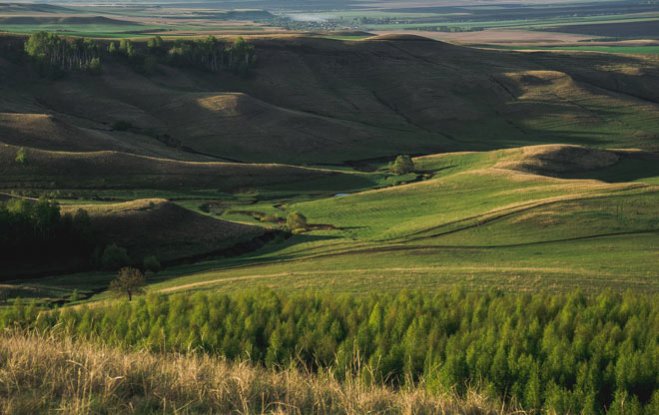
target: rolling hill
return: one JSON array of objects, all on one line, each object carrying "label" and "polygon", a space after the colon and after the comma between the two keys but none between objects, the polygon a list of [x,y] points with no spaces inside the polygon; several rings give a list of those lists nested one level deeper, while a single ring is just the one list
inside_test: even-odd
[{"label": "rolling hill", "polygon": [[[290,289],[325,289],[333,291],[368,292],[376,287],[381,290],[446,287],[457,284],[475,289],[498,288],[509,290],[551,289],[561,291],[575,289],[598,290],[604,287],[657,291],[656,267],[659,248],[659,222],[657,218],[659,169],[656,164],[632,181],[625,175],[612,180],[629,163],[637,163],[652,155],[635,152],[591,150],[577,146],[548,145],[487,152],[469,152],[425,156],[416,159],[417,167],[435,175],[428,180],[336,197],[289,204],[286,209],[303,212],[311,222],[333,225],[291,239],[284,246],[272,248],[236,261],[222,261],[203,267],[173,272],[182,276],[153,286],[166,292],[200,289],[238,290],[256,285],[274,288],[283,284]],[[608,175],[610,182],[594,178]]]},{"label": "rolling hill", "polygon": [[[659,62],[656,58],[592,53],[509,52],[466,48],[416,37],[395,35],[350,42],[292,36],[252,38],[259,62],[248,77],[161,65],[148,77],[115,59],[106,62],[102,75],[71,74],[56,80],[40,79],[21,62],[1,60],[0,130],[1,188],[71,190],[74,197],[86,197],[84,191],[118,191],[121,199],[156,197],[176,198],[177,208],[203,211],[224,220],[257,224],[258,218],[272,215],[274,227],[293,211],[303,212],[311,224],[308,232],[241,257],[172,269],[154,289],[172,290],[220,286],[230,288],[253,283],[356,291],[381,282],[383,288],[428,287],[464,281],[478,288],[528,289],[539,285],[562,291],[578,285],[658,289],[652,279],[657,247],[657,135],[659,120]],[[418,173],[395,177],[389,174],[384,163],[403,151],[415,154]],[[178,224],[178,212],[158,222]],[[25,162],[15,160],[21,146],[25,148]],[[210,189],[215,193],[192,194],[195,189]],[[178,239],[175,233],[163,233],[165,240]],[[157,212],[168,212],[175,207],[166,205]],[[202,209],[215,203],[221,210]],[[139,208],[127,217],[139,218]],[[350,166],[370,171],[355,172]]]},{"label": "rolling hill", "polygon": [[[141,264],[144,257],[155,256],[164,264],[168,265],[176,262],[198,260],[209,255],[217,255],[231,249],[241,252],[257,248],[271,238],[270,231],[262,227],[220,220],[191,211],[164,199],[138,199],[133,201],[116,203],[72,204],[60,206],[62,213],[73,215],[81,208],[88,213],[90,221],[88,246],[90,254],[94,247],[98,252],[92,255],[100,255],[106,246],[114,244],[126,249],[132,263]],[[93,256],[73,248],[63,250],[60,256],[54,257],[45,253],[33,261],[18,261],[11,258],[3,257],[3,267],[0,271],[0,279],[24,281],[28,278],[94,269]],[[41,291],[39,285],[26,288],[21,283],[15,288]]]},{"label": "rolling hill", "polygon": [[[590,37],[538,32],[553,27],[591,31],[590,22],[611,32],[614,10],[629,29],[652,4],[534,5],[412,7],[407,10],[395,2],[297,1],[291,15],[254,10],[218,11],[245,1],[219,3],[80,5],[71,10],[49,5],[0,4],[0,26],[12,33],[44,32],[26,38],[10,33],[0,35],[0,343],[0,374],[1,413],[211,413],[502,413],[655,414],[658,402],[656,366],[659,280],[659,57],[589,52],[516,51],[504,39],[586,39]],[[338,25],[387,33],[402,27],[439,37],[444,33],[483,33],[470,39],[485,39],[499,27],[500,50],[460,46],[411,35],[346,32],[279,33],[279,28],[329,28]],[[207,37],[211,33],[244,33],[247,39]],[[433,26],[438,18],[450,20],[450,26]],[[318,9],[333,7],[316,22]],[[583,42],[575,48],[599,47]]]},{"label": "rolling hill", "polygon": [[[397,35],[376,37],[354,42],[298,37],[256,37],[250,40],[256,47],[259,63],[247,79],[228,73],[213,74],[161,65],[153,76],[144,76],[118,62],[107,62],[102,76],[72,75],[56,81],[40,80],[18,63],[0,59],[0,70],[5,80],[0,86],[0,142],[47,149],[96,151],[132,148],[131,152],[154,156],[196,160],[202,155],[210,159],[252,162],[321,163],[341,164],[349,161],[393,156],[400,153],[424,154],[448,151],[483,150],[549,143],[575,144],[606,148],[637,148],[653,151],[659,149],[659,61],[652,57],[606,55],[594,53],[511,52],[466,48],[418,37]],[[32,132],[54,118],[63,124],[51,123],[52,135],[41,129],[38,141]],[[119,122],[130,123],[130,134],[111,128]],[[67,137],[56,146],[42,137],[61,137],[63,128]],[[16,123],[17,116],[40,121]],[[168,137],[169,147],[161,138]]]},{"label": "rolling hill", "polygon": [[1,172],[0,187],[7,189],[203,189],[214,189],[220,191],[230,191],[259,188],[276,185],[292,188],[301,183],[327,182],[328,189],[340,189],[348,183],[357,187],[369,184],[369,178],[359,174],[326,169],[320,169],[277,164],[252,164],[221,162],[194,162],[150,157],[114,151],[78,152],[48,151],[32,149],[26,150],[27,162],[17,163],[15,158],[20,147],[0,145]]},{"label": "rolling hill", "polygon": [[81,205],[65,206],[64,211],[74,211],[82,208],[90,214],[92,230],[102,244],[115,243],[127,249],[131,257],[137,259],[154,254],[165,263],[187,258],[200,257],[232,247],[264,235],[265,229],[254,226],[219,220],[195,213],[163,199],[141,199],[128,202],[109,204]]}]

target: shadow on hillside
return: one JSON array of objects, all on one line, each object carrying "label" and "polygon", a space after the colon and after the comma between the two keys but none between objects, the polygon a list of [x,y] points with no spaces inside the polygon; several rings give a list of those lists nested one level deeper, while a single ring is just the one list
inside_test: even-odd
[{"label": "shadow on hillside", "polygon": [[[275,259],[278,261],[298,258],[311,248],[300,247],[299,251],[294,249],[297,245],[308,244],[312,246],[317,242],[334,240],[341,237],[337,235],[322,235],[300,234],[281,242],[271,242],[254,251],[248,252],[238,256],[228,257],[208,258],[201,262],[193,263],[171,267],[164,272],[156,276],[149,282],[161,282],[180,277],[183,274],[189,274],[213,271],[220,271],[243,266],[244,265],[255,265],[268,263]],[[279,254],[278,252],[288,248],[294,252],[287,254]]]},{"label": "shadow on hillside", "polygon": [[573,179],[592,179],[612,183],[639,181],[643,182],[643,179],[650,179],[659,180],[659,154],[641,153],[643,154],[621,153],[621,159],[615,164],[609,167],[590,171],[561,174],[561,177]]}]

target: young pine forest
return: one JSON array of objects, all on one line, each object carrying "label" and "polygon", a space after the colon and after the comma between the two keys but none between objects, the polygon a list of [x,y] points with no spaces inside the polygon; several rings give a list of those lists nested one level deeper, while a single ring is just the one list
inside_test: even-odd
[{"label": "young pine forest", "polygon": [[39,309],[35,303],[18,302],[0,311],[0,325],[4,328],[38,331],[125,348],[163,352],[208,353],[272,368],[292,368],[316,372],[331,371],[339,379],[356,377],[366,384],[388,385],[395,388],[421,387],[432,393],[450,392],[462,396],[473,389],[487,396],[502,397],[509,403],[530,411],[593,414],[656,414],[659,409],[658,375],[655,371],[659,349],[659,315],[654,305],[659,299],[657,295],[621,294],[606,292],[593,297],[582,294],[506,294],[498,292],[475,293],[457,289],[433,294],[409,291],[396,294],[357,296],[343,295],[333,296],[311,293],[289,295],[266,291],[252,291],[239,294],[203,293],[169,296],[153,294],[133,300],[88,307],[84,305],[53,310]]}]

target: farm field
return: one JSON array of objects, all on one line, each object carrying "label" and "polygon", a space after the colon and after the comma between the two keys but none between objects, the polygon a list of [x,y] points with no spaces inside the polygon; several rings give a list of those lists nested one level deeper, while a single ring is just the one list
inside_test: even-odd
[{"label": "farm field", "polygon": [[564,46],[531,46],[528,49],[522,46],[498,46],[499,49],[516,50],[536,50],[559,51],[571,51],[594,52],[598,52],[618,54],[646,54],[655,55],[659,54],[659,46],[626,46],[622,45],[612,46],[601,45],[585,46],[578,45],[574,46],[570,45]]},{"label": "farm field", "polygon": [[0,413],[255,414],[525,414],[654,415],[659,409],[659,308],[659,34],[654,32],[659,16],[655,3],[631,0],[605,2],[531,1],[485,5],[480,2],[331,0],[276,2],[272,0],[141,4],[126,2],[91,4],[72,0],[54,4],[0,3],[0,401]]}]

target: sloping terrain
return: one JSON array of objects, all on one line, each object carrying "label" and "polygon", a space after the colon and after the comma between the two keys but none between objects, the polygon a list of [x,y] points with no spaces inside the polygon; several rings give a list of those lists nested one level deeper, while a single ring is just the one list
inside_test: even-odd
[{"label": "sloping terrain", "polygon": [[[21,65],[0,59],[0,72],[6,81],[0,83],[0,142],[53,149],[53,143],[34,140],[34,123],[15,123],[16,116],[59,120],[71,129],[68,140],[59,140],[59,150],[93,150],[113,150],[120,146],[132,148],[131,152],[184,159],[212,158],[250,162],[335,163],[412,153],[492,149],[532,144],[561,143],[601,147],[659,149],[659,59],[582,53],[523,53],[465,48],[414,36],[391,35],[350,42],[313,38],[253,38],[259,62],[247,79],[226,72],[214,74],[160,65],[156,74],[144,77],[120,62],[106,62],[102,76],[74,75],[55,81],[41,80]],[[112,128],[119,122],[128,123],[130,134]],[[54,122],[51,133],[38,136],[62,136]]]},{"label": "sloping terrain", "polygon": [[85,209],[90,215],[93,232],[100,241],[106,244],[114,243],[126,248],[133,259],[139,260],[148,255],[157,255],[162,262],[212,253],[261,236],[266,231],[262,228],[219,220],[195,213],[162,199],[143,199],[124,203],[92,205],[80,205],[64,207],[64,211],[74,211],[80,208]]},{"label": "sloping terrain", "polygon": [[0,186],[4,188],[105,189],[164,189],[205,188],[226,191],[262,187],[270,185],[287,185],[291,187],[300,182],[311,182],[322,179],[338,179],[338,186],[350,179],[357,185],[367,180],[358,176],[336,171],[275,164],[251,164],[216,162],[191,162],[142,156],[115,151],[77,152],[50,151],[30,149],[25,150],[26,160],[23,164],[15,160],[19,148],[14,146],[0,145]]},{"label": "sloping terrain", "polygon": [[[312,224],[319,223],[333,225],[291,239],[286,245],[235,263],[218,263],[181,277],[155,286],[166,291],[211,288],[229,290],[258,286],[345,291],[396,290],[405,288],[426,289],[458,285],[479,289],[494,287],[510,290],[552,289],[557,290],[613,288],[620,289],[631,288],[658,291],[656,275],[659,247],[659,187],[653,184],[659,175],[656,167],[632,182],[614,178],[622,165],[639,161],[639,152],[590,150],[585,147],[549,145],[488,152],[470,152],[426,156],[415,159],[419,168],[435,175],[429,180],[337,197],[293,204],[288,209],[303,212]],[[589,178],[609,174],[610,182]]]},{"label": "sloping terrain", "polygon": [[87,151],[92,151],[101,148],[112,149],[129,148],[129,146],[98,130],[88,130],[59,119],[52,115],[28,113],[6,113],[0,113],[0,135],[5,144],[48,150]]},{"label": "sloping terrain", "polygon": [[[140,190],[140,195],[121,194],[120,198],[152,196],[163,190],[211,189],[242,194],[187,194],[176,202],[192,210],[207,206],[222,206],[204,211],[224,219],[256,222],[254,218],[272,217],[271,227],[284,222],[289,212],[299,211],[309,219],[310,231],[246,256],[172,270],[168,276],[182,276],[156,288],[170,290],[215,286],[240,287],[254,283],[295,288],[318,287],[341,290],[368,290],[380,282],[383,288],[426,287],[465,281],[480,287],[528,288],[541,285],[561,290],[582,285],[657,289],[655,273],[659,245],[657,136],[659,129],[659,63],[658,59],[597,54],[518,53],[465,48],[411,36],[388,36],[353,42],[293,37],[253,39],[259,62],[247,78],[226,72],[210,73],[161,65],[152,76],[144,76],[118,61],[108,61],[101,76],[74,74],[55,80],[40,79],[14,62],[0,60],[0,167],[0,187],[10,189]],[[143,222],[175,229],[160,240],[146,240],[164,252],[186,251],[187,238],[177,234],[182,206],[139,204],[138,209],[125,206],[131,229]],[[418,174],[388,177],[384,162],[399,153],[430,154],[415,158]],[[343,166],[332,169],[281,164],[346,164],[374,168],[375,172],[357,173]],[[164,217],[152,222],[140,216],[153,210]],[[103,229],[113,230],[114,212]],[[175,250],[173,240],[184,241]]]}]

